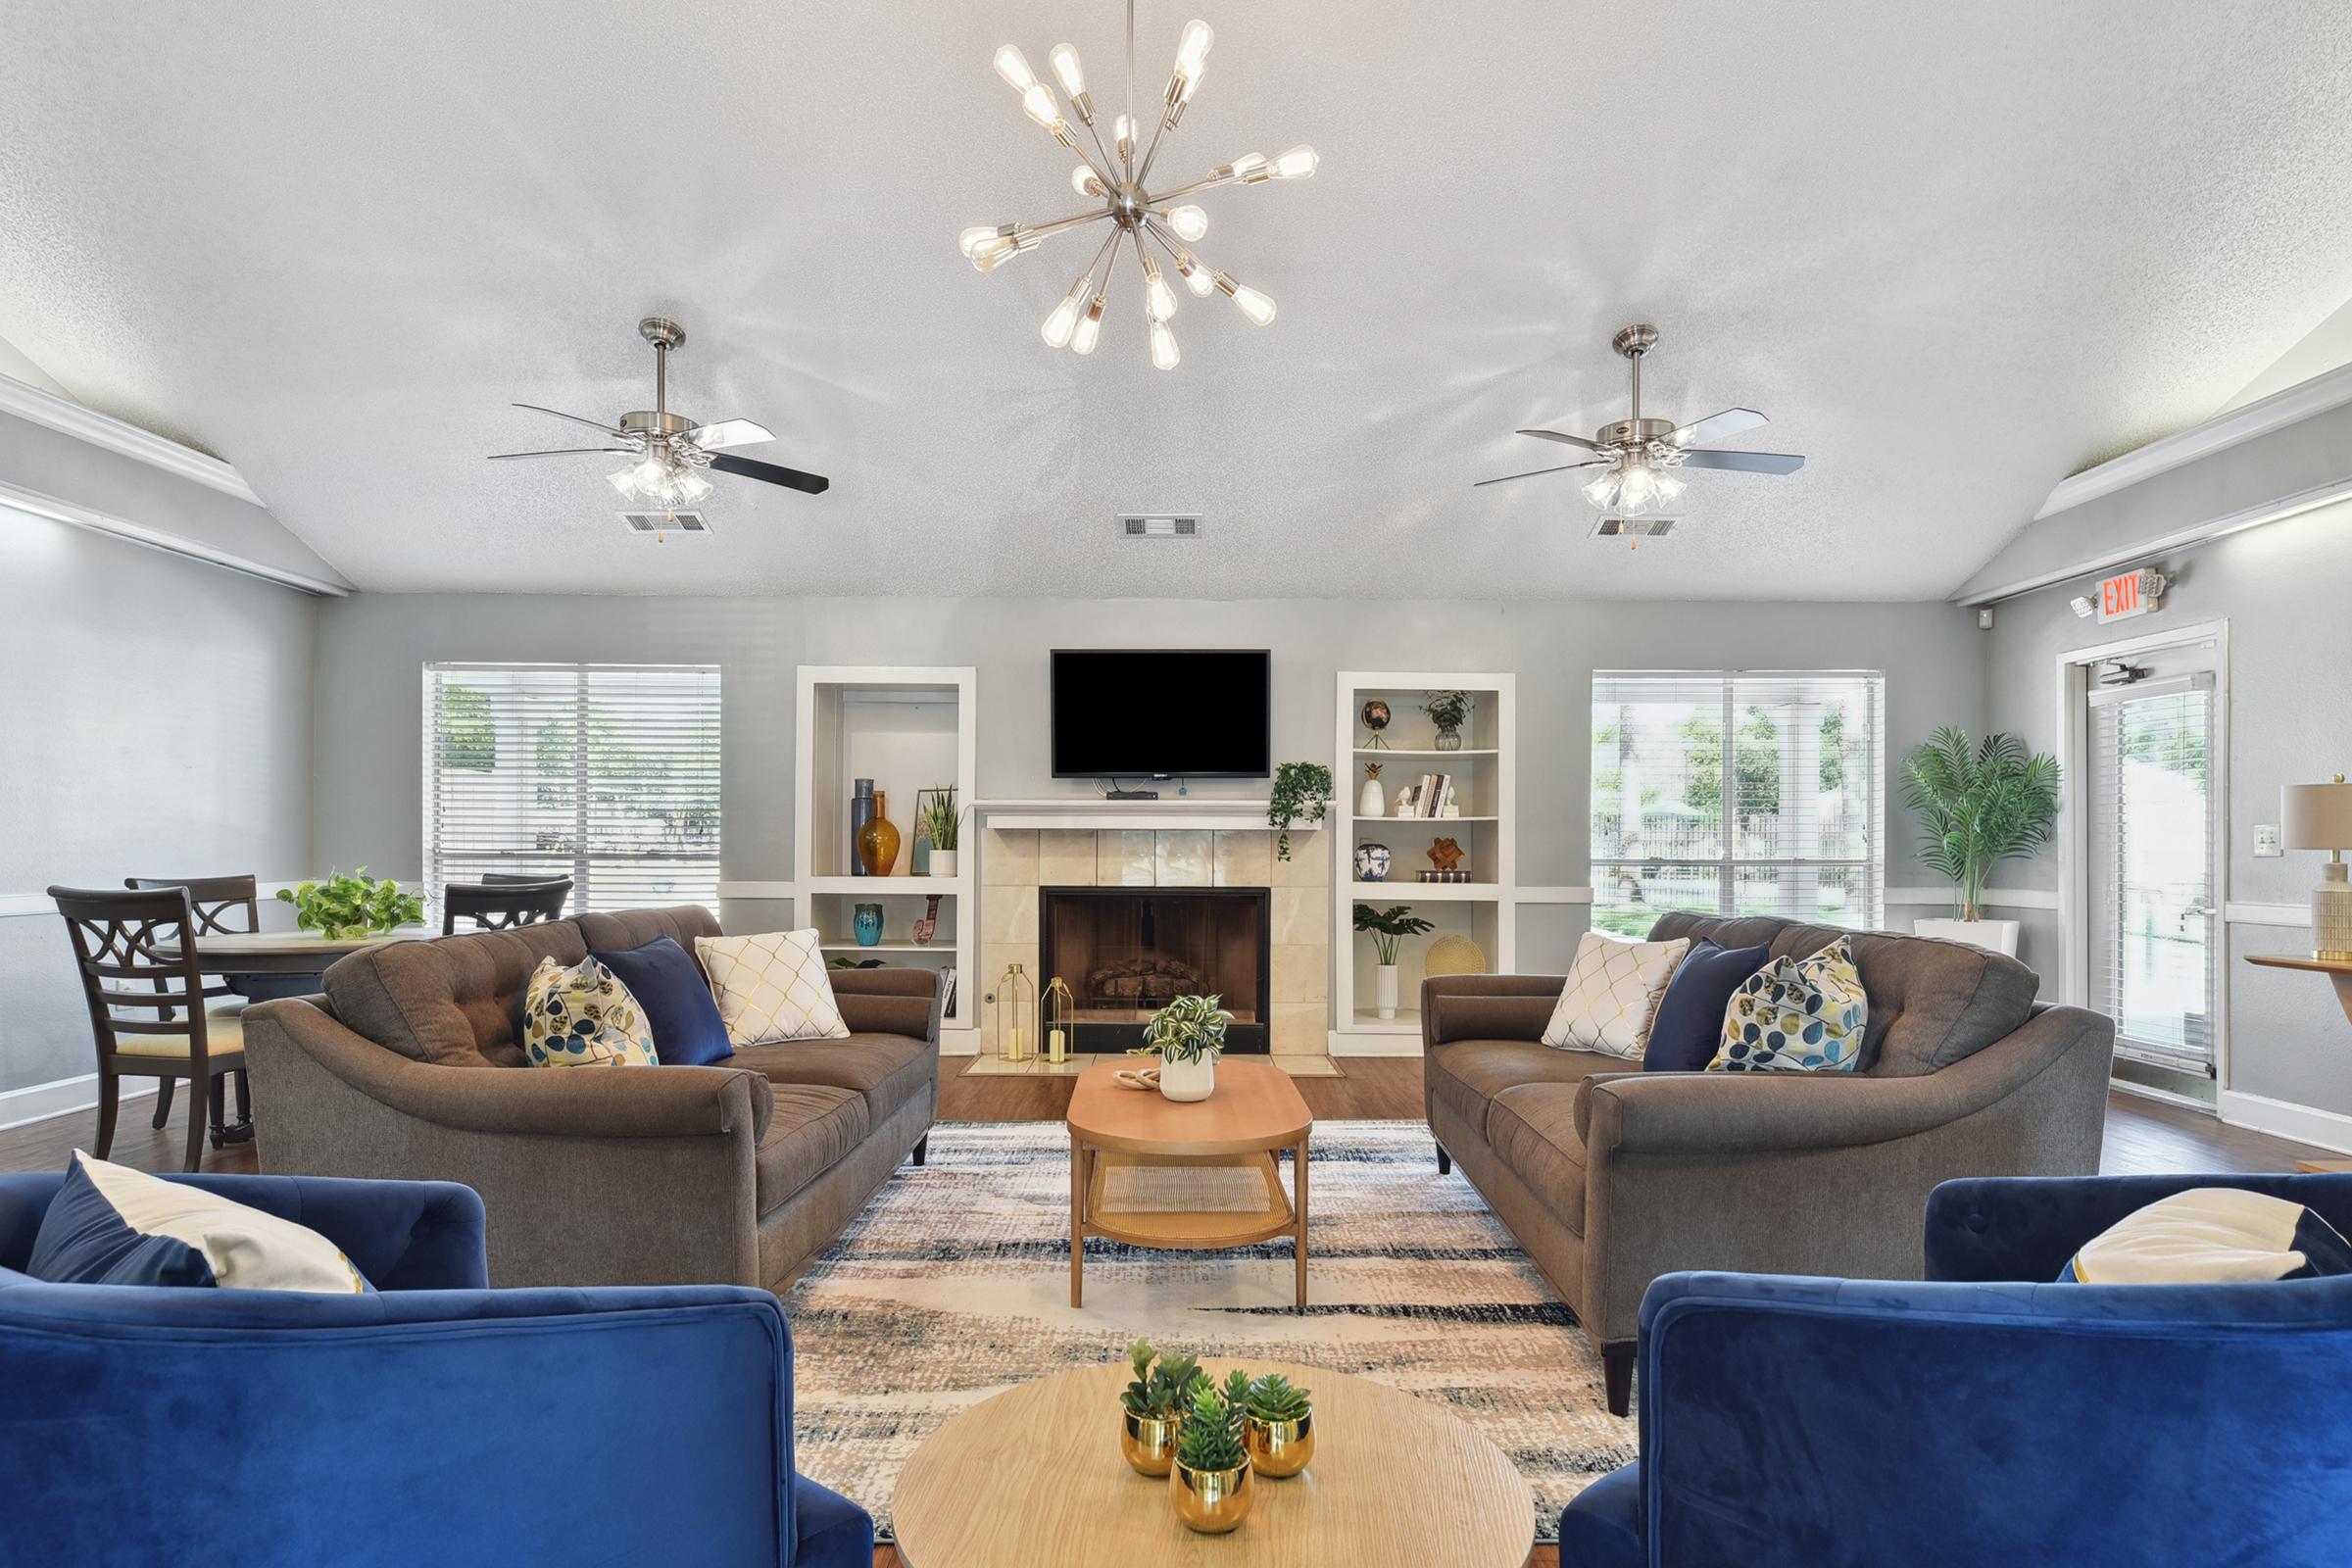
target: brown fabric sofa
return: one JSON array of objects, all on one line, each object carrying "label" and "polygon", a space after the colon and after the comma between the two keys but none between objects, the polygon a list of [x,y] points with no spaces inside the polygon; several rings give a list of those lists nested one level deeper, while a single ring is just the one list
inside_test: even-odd
[{"label": "brown fabric sofa", "polygon": [[707,909],[693,906],[619,913],[374,948],[338,961],[324,975],[325,996],[258,1004],[243,1014],[261,1165],[271,1173],[458,1180],[483,1197],[494,1286],[730,1283],[781,1288],[838,1234],[910,1152],[919,1163],[935,1116],[942,990],[933,972],[907,969],[836,970],[832,985],[851,1037],[746,1047],[721,1065],[602,1070],[529,1068],[515,1035],[523,990],[542,956],[567,963],[668,934],[692,955],[695,937],[720,934]]},{"label": "brown fabric sofa", "polygon": [[2034,974],[2018,961],[1955,943],[1755,918],[1668,913],[1654,924],[1651,940],[1711,937],[1726,948],[1769,943],[1772,956],[1806,956],[1849,935],[1870,1004],[1861,1066],[1855,1073],[1641,1073],[1639,1061],[1540,1044],[1564,981],[1558,975],[1455,976],[1426,980],[1422,992],[1426,1107],[1443,1169],[1456,1162],[1577,1317],[1604,1358],[1609,1409],[1626,1414],[1642,1296],[1658,1274],[1692,1269],[1887,1279],[1920,1278],[1925,1199],[1937,1182],[1961,1176],[2093,1174],[2098,1166],[2114,1031],[2110,1018],[2077,1007],[2036,1004]]}]

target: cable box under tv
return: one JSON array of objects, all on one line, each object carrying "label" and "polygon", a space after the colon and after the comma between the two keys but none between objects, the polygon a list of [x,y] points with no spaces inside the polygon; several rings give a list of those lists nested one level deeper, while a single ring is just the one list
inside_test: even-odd
[{"label": "cable box under tv", "polygon": [[1110,801],[1156,801],[1159,797],[1157,790],[1136,790],[1114,789],[1106,792],[1104,799]]}]

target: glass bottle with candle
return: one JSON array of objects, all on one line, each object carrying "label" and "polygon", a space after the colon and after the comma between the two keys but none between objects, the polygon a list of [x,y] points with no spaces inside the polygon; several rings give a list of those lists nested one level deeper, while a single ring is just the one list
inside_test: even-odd
[{"label": "glass bottle with candle", "polygon": [[1013,961],[996,988],[998,1054],[1006,1062],[1026,1062],[1034,1054],[1037,995],[1034,983],[1025,973],[1022,963]]},{"label": "glass bottle with candle", "polygon": [[1058,975],[1051,979],[1045,991],[1041,1005],[1041,1026],[1049,1062],[1057,1065],[1065,1063],[1074,1045],[1074,997],[1069,987]]}]

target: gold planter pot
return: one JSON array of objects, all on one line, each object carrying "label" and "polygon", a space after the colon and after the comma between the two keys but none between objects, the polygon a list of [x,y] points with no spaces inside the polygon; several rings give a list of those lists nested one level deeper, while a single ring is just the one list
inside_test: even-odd
[{"label": "gold planter pot", "polygon": [[1193,1470],[1177,1458],[1169,1470],[1169,1493],[1180,1520],[1193,1531],[1205,1534],[1220,1534],[1233,1531],[1249,1514],[1252,1499],[1250,1467],[1246,1463],[1232,1470]]},{"label": "gold planter pot", "polygon": [[1245,1444],[1252,1471],[1272,1479],[1289,1478],[1305,1469],[1313,1457],[1315,1443],[1311,1411],[1293,1421],[1270,1421],[1251,1415],[1246,1417]]},{"label": "gold planter pot", "polygon": [[1181,1423],[1173,1416],[1164,1418],[1143,1417],[1123,1409],[1120,1445],[1123,1457],[1137,1473],[1151,1477],[1160,1477],[1170,1474]]}]

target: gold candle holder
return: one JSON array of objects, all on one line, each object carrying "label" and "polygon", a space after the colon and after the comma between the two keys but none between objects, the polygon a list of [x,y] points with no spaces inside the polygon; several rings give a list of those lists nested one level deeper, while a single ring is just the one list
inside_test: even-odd
[{"label": "gold candle holder", "polygon": [[1034,982],[1027,977],[1020,962],[1013,961],[996,987],[997,1038],[1000,1057],[1008,1062],[1026,1062],[1034,1055],[1036,996]]},{"label": "gold candle holder", "polygon": [[1178,1457],[1172,1461],[1169,1473],[1170,1495],[1180,1520],[1191,1530],[1204,1534],[1224,1534],[1236,1529],[1248,1516],[1252,1502],[1251,1470],[1248,1462],[1231,1470],[1193,1470]]},{"label": "gold candle holder", "polygon": [[1074,996],[1062,978],[1056,975],[1051,978],[1041,1000],[1041,1036],[1049,1062],[1057,1066],[1066,1062],[1074,1045],[1075,1010]]}]

